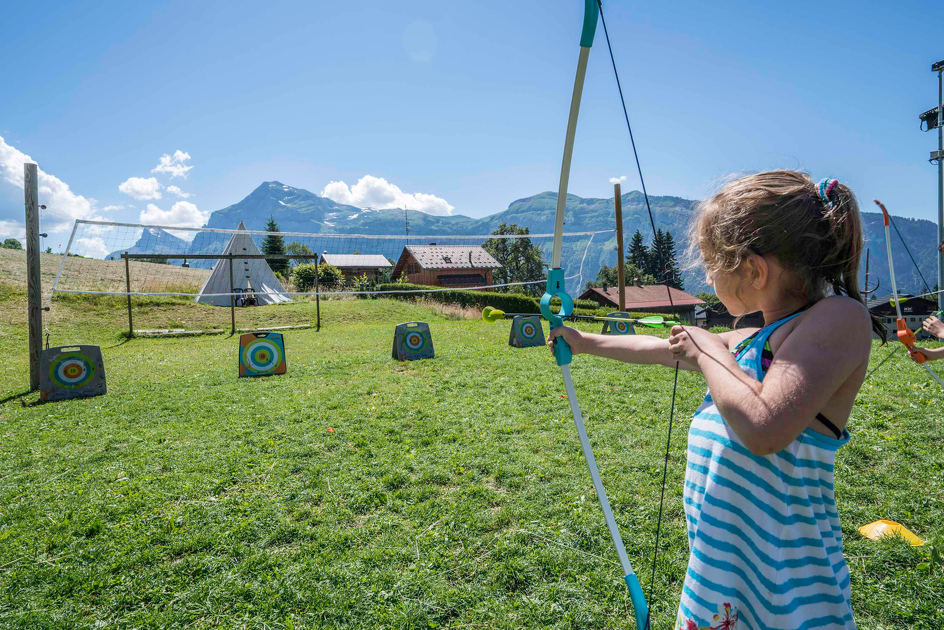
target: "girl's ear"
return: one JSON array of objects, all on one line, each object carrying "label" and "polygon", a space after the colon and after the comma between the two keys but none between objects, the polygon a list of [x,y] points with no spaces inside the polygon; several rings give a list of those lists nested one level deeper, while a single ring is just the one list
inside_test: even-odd
[{"label": "girl's ear", "polygon": [[755,254],[751,254],[747,261],[751,268],[749,272],[750,282],[752,287],[757,290],[762,290],[769,281],[770,267],[767,260],[762,256]]}]

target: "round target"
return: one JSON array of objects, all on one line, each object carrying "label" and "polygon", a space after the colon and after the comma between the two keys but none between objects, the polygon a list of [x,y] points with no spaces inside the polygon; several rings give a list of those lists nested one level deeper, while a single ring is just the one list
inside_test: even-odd
[{"label": "round target", "polygon": [[282,361],[282,354],[277,344],[269,339],[263,338],[259,338],[246,345],[244,349],[244,361],[247,369],[257,373],[265,373],[273,371]]},{"label": "round target", "polygon": [[614,322],[614,327],[619,334],[627,334],[629,331],[629,324],[626,322]]},{"label": "round target", "polygon": [[529,321],[525,321],[520,327],[520,333],[523,338],[528,340],[532,340],[537,337],[538,332],[537,328],[533,322]]},{"label": "round target", "polygon": [[424,335],[416,331],[411,331],[406,333],[404,340],[407,349],[413,352],[419,352],[424,348],[426,341]]},{"label": "round target", "polygon": [[83,354],[66,354],[57,358],[51,365],[49,374],[51,381],[60,387],[70,389],[78,388],[87,384],[95,374],[95,368],[93,362]]}]

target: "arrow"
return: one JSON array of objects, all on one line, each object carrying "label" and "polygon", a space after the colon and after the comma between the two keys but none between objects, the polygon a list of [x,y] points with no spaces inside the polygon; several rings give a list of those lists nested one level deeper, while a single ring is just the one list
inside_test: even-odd
[{"label": "arrow", "polygon": [[[638,324],[651,327],[667,327],[679,325],[679,321],[667,320],[662,316],[649,316],[637,319],[617,317],[608,317],[577,315],[568,315],[562,319],[594,321],[608,321]],[[518,316],[529,317],[533,317],[539,315],[534,313],[507,313],[501,310],[488,306],[483,309],[482,315],[482,319],[488,323],[494,323],[504,318],[509,318]]]}]

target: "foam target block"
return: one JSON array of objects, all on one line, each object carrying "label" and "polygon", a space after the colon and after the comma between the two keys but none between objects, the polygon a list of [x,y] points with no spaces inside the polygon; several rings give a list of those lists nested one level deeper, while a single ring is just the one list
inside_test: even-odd
[{"label": "foam target block", "polygon": [[[604,321],[601,334],[620,335],[635,335],[635,330],[632,321],[622,322]],[[605,317],[614,318],[621,318],[629,320],[633,319],[625,312],[614,312],[609,314]]]},{"label": "foam target block", "polygon": [[396,325],[392,351],[392,358],[401,361],[434,358],[434,351],[429,324],[422,322],[409,322]]},{"label": "foam target block", "polygon": [[42,351],[40,359],[40,396],[42,401],[53,401],[101,395],[107,392],[104,364],[100,347],[91,345],[80,345],[49,348]]},{"label": "foam target block", "polygon": [[284,341],[281,333],[271,332],[253,332],[240,335],[239,348],[239,377],[253,377],[286,374],[287,368]]},{"label": "foam target block", "polygon": [[509,345],[514,347],[521,348],[546,345],[540,316],[534,316],[515,316],[513,319],[509,337]]}]

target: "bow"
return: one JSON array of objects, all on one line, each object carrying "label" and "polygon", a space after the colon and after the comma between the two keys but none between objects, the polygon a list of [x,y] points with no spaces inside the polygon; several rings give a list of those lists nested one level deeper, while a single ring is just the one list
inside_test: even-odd
[{"label": "bow", "polygon": [[[541,314],[548,320],[551,330],[564,325],[564,319],[572,315],[574,302],[566,291],[564,273],[561,262],[565,208],[576,127],[589,54],[594,38],[598,18],[602,22],[614,70],[639,174],[654,234],[655,228],[629,120],[610,43],[600,0],[585,0],[585,9],[576,76],[566,132],[556,210],[556,217],[551,268],[548,273],[546,291],[540,302]],[[557,337],[554,344],[555,359],[559,365],[582,449],[612,541],[618,555],[634,610],[637,629],[650,630],[650,611],[638,578],[629,560],[606,494],[586,431],[570,371],[572,352],[563,337]],[[662,491],[653,560],[653,579],[655,570],[668,461],[668,454],[674,410],[675,392],[673,388],[672,410],[670,417]],[[551,310],[551,301],[556,298],[560,300],[560,310],[556,313]],[[676,385],[678,374],[678,364],[676,364]],[[669,301],[672,305],[672,296],[669,290]]]},{"label": "bow", "polygon": [[944,388],[944,381],[927,365],[925,356],[916,350],[915,346],[916,338],[915,333],[911,331],[902,315],[900,304],[904,300],[899,298],[893,264],[890,231],[891,218],[885,207],[879,200],[875,199],[875,203],[879,206],[883,214],[883,220],[893,295],[891,300],[895,306],[897,317],[897,339],[908,349],[915,361],[921,365]]}]

